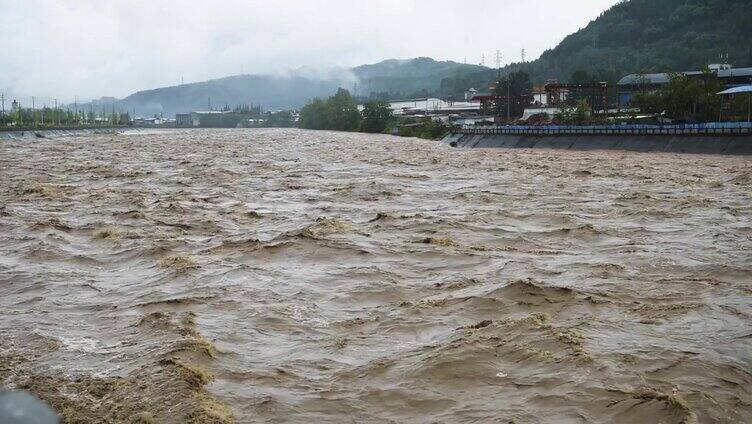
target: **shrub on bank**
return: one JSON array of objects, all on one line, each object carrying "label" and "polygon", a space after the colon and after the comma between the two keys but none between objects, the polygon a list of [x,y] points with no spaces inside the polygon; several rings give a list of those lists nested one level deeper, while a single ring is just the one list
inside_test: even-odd
[{"label": "shrub on bank", "polygon": [[437,121],[430,118],[423,118],[418,121],[411,121],[403,120],[395,125],[397,135],[404,137],[415,137],[434,140],[439,139],[446,135],[451,129],[449,126],[440,121]]}]

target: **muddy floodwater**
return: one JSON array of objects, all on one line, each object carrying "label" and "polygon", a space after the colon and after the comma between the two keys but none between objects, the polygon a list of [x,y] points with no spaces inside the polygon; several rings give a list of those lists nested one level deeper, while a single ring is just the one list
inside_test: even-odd
[{"label": "muddy floodwater", "polygon": [[0,141],[0,387],[29,389],[54,406],[66,422],[197,423],[739,423],[752,421],[752,160],[743,157],[599,152],[453,149],[432,141],[373,135],[287,130],[171,130]]}]

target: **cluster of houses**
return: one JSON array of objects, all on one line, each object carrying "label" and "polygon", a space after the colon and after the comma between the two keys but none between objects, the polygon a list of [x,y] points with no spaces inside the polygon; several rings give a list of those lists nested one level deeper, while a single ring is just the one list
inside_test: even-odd
[{"label": "cluster of houses", "polygon": [[[623,112],[633,112],[631,101],[636,93],[654,92],[670,81],[671,74],[667,73],[655,73],[651,74],[631,74],[624,77],[613,87],[604,82],[596,82],[588,84],[563,84],[551,79],[545,84],[535,84],[530,95],[521,100],[526,106],[521,120],[527,120],[534,116],[547,115],[552,118],[567,103],[567,99],[576,91],[583,93],[591,105],[591,113],[616,114]],[[491,84],[486,92],[480,92],[473,87],[464,94],[464,101],[454,102],[433,98],[427,98],[393,101],[389,103],[395,116],[431,117],[435,119],[460,125],[472,125],[479,122],[486,122],[501,119],[493,115],[496,102],[506,102],[506,98],[495,94],[495,84]],[[728,64],[709,64],[709,69],[716,74],[723,87],[731,89],[749,86],[752,91],[752,68],[734,68]],[[700,77],[704,71],[686,71],[680,73],[690,77]],[[615,92],[616,101],[615,106],[608,101],[609,92]]]}]

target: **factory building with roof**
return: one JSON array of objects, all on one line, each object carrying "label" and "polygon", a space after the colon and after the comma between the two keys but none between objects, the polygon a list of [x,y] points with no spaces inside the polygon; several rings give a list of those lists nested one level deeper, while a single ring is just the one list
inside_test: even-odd
[{"label": "factory building with roof", "polygon": [[[624,77],[617,83],[618,96],[618,100],[620,107],[628,107],[634,95],[643,92],[653,92],[657,90],[662,86],[670,82],[671,73],[653,73],[651,74],[631,74]],[[752,80],[752,67],[738,68],[734,68],[728,64],[714,64],[708,66],[711,72],[715,73],[722,85],[726,88],[730,88],[742,85],[749,85]],[[703,75],[703,71],[686,71],[679,74],[691,77],[698,77]]]}]

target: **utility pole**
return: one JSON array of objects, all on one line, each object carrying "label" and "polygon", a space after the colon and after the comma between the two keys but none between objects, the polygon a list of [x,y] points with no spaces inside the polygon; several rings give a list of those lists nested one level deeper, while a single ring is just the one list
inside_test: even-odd
[{"label": "utility pole", "polygon": [[508,125],[510,121],[510,77],[511,76],[507,75],[507,123]]},{"label": "utility pole", "polygon": [[5,117],[4,98],[4,93],[0,93],[0,103],[2,103],[2,119],[3,127],[5,124]]},{"label": "utility pole", "polygon": [[59,114],[57,103],[57,99],[53,99],[54,103],[55,116],[57,121],[57,124],[58,126],[60,121]]},{"label": "utility pole", "polygon": [[34,125],[34,127],[36,127],[37,121],[36,122],[35,107],[35,96],[32,96],[32,118]]},{"label": "utility pole", "polygon": [[720,98],[719,116],[718,122],[722,122],[722,118],[723,100],[723,96],[719,96]]},{"label": "utility pole", "polygon": [[[498,85],[502,84],[501,83],[501,64],[502,56],[499,50],[496,50],[495,54],[495,58],[497,70],[497,89],[499,88]],[[507,102],[507,111],[509,110],[509,96],[507,92],[506,104]],[[508,112],[507,112],[507,116],[510,113]],[[507,82],[508,80],[508,75],[507,77]],[[507,120],[508,122],[508,117]]]}]

